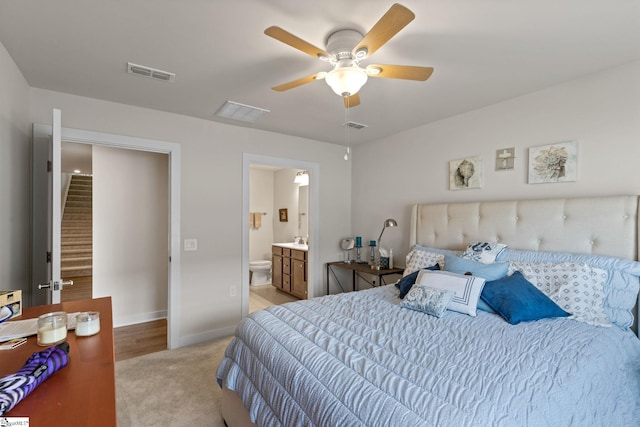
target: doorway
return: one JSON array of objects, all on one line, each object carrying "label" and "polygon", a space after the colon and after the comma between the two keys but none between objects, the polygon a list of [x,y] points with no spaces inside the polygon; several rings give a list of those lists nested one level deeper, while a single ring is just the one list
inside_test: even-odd
[{"label": "doorway", "polygon": [[[307,267],[308,282],[307,297],[311,298],[317,294],[314,285],[321,283],[321,270],[318,266],[318,257],[319,213],[319,182],[320,172],[318,164],[296,160],[271,157],[244,153],[243,158],[243,218],[249,218],[250,210],[250,174],[252,166],[257,166],[280,169],[304,170],[309,172],[309,184],[307,193],[309,210],[306,219],[309,239]],[[249,311],[250,288],[249,279],[250,241],[250,230],[249,221],[243,221],[242,238],[242,316],[245,317]]]},{"label": "doorway", "polygon": [[[307,292],[307,286],[294,287],[292,282],[285,285],[282,281],[282,274],[276,273],[276,269],[282,272],[282,265],[274,261],[272,250],[273,245],[279,243],[291,243],[302,240],[306,242],[308,235],[308,182],[296,178],[303,173],[298,169],[283,168],[259,164],[250,164],[250,210],[249,255],[250,265],[257,265],[250,268],[250,283],[249,312],[260,310],[272,305],[277,305],[303,298]],[[287,213],[287,219],[283,220],[280,214],[285,209]],[[301,245],[300,250],[307,251]],[[257,267],[258,271],[251,271]]]},{"label": "doorway", "polygon": [[[180,145],[168,142],[111,134],[66,128],[62,128],[62,139],[69,142],[93,145],[94,147],[115,148],[166,154],[168,161],[168,237],[168,255],[167,312],[167,348],[175,348],[180,347],[179,327],[180,323],[180,183]],[[51,126],[34,124],[34,139],[48,139],[51,134]]]},{"label": "doorway", "polygon": [[87,144],[79,144],[62,141],[61,146],[61,189],[62,211],[60,264],[61,278],[72,281],[74,286],[64,286],[61,291],[61,302],[93,298],[93,221],[92,146]]}]

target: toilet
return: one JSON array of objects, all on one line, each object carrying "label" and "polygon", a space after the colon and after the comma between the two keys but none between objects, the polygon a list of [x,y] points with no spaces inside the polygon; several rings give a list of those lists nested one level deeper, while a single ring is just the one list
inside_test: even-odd
[{"label": "toilet", "polygon": [[258,286],[270,284],[271,280],[271,270],[272,262],[269,260],[261,260],[257,261],[250,261],[249,268],[251,273],[250,286]]}]

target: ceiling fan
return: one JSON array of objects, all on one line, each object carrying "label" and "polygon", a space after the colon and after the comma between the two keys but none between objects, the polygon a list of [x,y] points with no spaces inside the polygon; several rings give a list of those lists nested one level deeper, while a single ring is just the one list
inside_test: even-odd
[{"label": "ceiling fan", "polygon": [[359,91],[369,77],[391,78],[420,81],[425,81],[430,77],[433,71],[432,67],[371,64],[363,68],[359,66],[360,62],[368,58],[415,18],[414,12],[399,4],[394,4],[371,29],[364,37],[357,31],[349,29],[339,30],[328,37],[325,51],[276,26],[272,26],[266,29],[264,33],[313,57],[329,63],[335,67],[327,73],[323,71],[273,87],[277,91],[284,91],[319,80],[324,79],[335,93],[343,97],[345,107],[349,108],[360,104]]}]

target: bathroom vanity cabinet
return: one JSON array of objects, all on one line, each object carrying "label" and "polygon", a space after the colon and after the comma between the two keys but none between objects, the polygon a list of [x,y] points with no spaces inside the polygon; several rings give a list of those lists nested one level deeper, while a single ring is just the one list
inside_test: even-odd
[{"label": "bathroom vanity cabinet", "polygon": [[272,285],[278,289],[301,299],[307,299],[307,251],[278,245],[272,245]]}]

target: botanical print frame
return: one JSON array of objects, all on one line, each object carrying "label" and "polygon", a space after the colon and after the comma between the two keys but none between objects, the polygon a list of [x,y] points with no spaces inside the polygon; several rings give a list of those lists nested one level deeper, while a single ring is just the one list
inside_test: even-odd
[{"label": "botanical print frame", "polygon": [[286,208],[282,208],[280,209],[279,210],[279,221],[282,222],[288,222],[288,209]]},{"label": "botanical print frame", "polygon": [[495,162],[496,160],[495,171],[508,170],[513,170],[515,167],[515,147],[505,148],[496,150]]},{"label": "botanical print frame", "polygon": [[577,144],[574,140],[560,143],[533,147],[529,147],[529,161],[528,184],[571,182],[577,180]]},{"label": "botanical print frame", "polygon": [[482,188],[482,157],[477,156],[449,161],[449,175],[450,191]]}]

